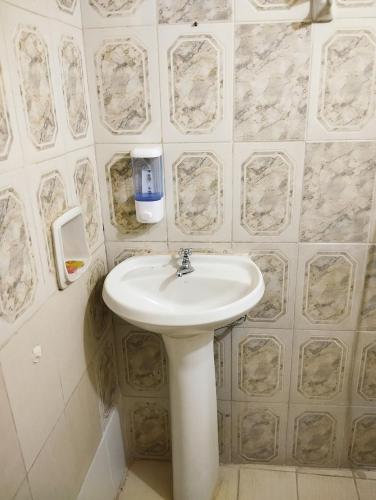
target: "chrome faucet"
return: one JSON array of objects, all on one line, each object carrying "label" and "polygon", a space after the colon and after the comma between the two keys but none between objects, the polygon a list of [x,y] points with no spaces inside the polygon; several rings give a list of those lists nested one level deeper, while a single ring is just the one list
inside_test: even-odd
[{"label": "chrome faucet", "polygon": [[189,257],[192,253],[192,249],[190,248],[181,248],[179,251],[179,256],[182,257],[182,261],[180,266],[176,273],[176,277],[181,277],[186,274],[188,274],[194,271],[194,269],[191,264]]}]

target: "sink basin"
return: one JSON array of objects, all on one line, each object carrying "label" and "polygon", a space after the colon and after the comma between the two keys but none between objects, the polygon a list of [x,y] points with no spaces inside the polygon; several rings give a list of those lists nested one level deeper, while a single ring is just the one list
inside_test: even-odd
[{"label": "sink basin", "polygon": [[174,500],[212,500],[217,483],[219,462],[218,447],[216,385],[213,346],[214,330],[229,323],[243,315],[258,303],[264,292],[264,282],[261,272],[248,256],[193,254],[190,261],[195,271],[177,278],[176,273],[180,263],[173,255],[161,255],[132,257],[115,267],[106,278],[103,290],[103,298],[108,307],[125,320],[143,329],[162,334],[168,357],[169,368],[173,475],[173,488]]},{"label": "sink basin", "polygon": [[264,292],[264,285],[261,273],[257,266],[246,256],[211,255],[193,254],[192,261],[195,271],[182,277],[175,276],[178,265],[176,258],[169,255],[161,255],[132,257],[117,266],[109,274],[104,285],[103,297],[108,307],[125,320],[147,330],[162,334],[181,335],[191,335],[203,330],[211,330],[227,324],[245,314],[260,300]]}]

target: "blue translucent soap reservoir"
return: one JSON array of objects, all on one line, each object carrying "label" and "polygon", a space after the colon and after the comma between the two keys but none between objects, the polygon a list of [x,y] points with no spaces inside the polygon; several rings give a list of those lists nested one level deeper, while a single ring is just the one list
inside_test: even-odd
[{"label": "blue translucent soap reservoir", "polygon": [[162,219],[164,214],[163,171],[162,150],[160,146],[150,147],[151,148],[141,147],[134,148],[131,153],[135,197],[136,217],[139,222],[146,223],[154,223],[158,222]]}]

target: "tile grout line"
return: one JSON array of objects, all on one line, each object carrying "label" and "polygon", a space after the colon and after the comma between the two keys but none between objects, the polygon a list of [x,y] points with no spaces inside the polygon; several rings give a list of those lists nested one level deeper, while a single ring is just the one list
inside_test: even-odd
[{"label": "tile grout line", "polygon": [[352,478],[355,488],[357,496],[357,500],[361,500],[360,497],[360,495],[357,483],[355,476],[355,473],[353,469],[352,471]]},{"label": "tile grout line", "polygon": [[239,500],[240,496],[239,497],[240,493],[240,465],[237,469],[237,489],[236,500]]},{"label": "tile grout line", "polygon": [[295,474],[295,480],[296,492],[296,496],[297,500],[299,500],[299,495],[298,478],[298,472],[296,469]]}]

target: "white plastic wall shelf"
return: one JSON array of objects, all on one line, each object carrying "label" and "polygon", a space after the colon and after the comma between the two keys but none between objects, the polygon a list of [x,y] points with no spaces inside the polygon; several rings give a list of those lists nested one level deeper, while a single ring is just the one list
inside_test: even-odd
[{"label": "white plastic wall shelf", "polygon": [[[89,249],[87,244],[83,217],[81,207],[75,207],[70,209],[56,219],[52,225],[52,231],[54,246],[56,269],[58,285],[61,290],[65,288],[71,283],[79,279],[85,272],[90,264],[90,256]],[[77,267],[73,271],[74,265],[68,266],[69,262],[81,263],[81,267]]]}]

